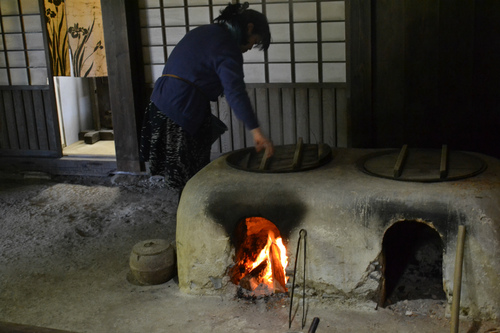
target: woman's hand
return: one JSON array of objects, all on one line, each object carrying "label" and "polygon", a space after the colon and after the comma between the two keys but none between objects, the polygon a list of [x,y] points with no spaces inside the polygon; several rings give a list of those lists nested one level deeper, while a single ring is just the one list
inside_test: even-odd
[{"label": "woman's hand", "polygon": [[259,127],[254,129],[251,132],[253,136],[254,144],[257,152],[259,152],[263,149],[265,149],[267,153],[267,158],[271,157],[274,153],[274,147],[272,143],[268,138],[263,135]]}]

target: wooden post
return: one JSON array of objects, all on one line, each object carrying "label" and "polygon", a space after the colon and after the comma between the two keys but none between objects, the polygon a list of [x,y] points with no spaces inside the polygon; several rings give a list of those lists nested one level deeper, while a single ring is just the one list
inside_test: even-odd
[{"label": "wooden post", "polygon": [[455,264],[454,282],[453,291],[452,305],[451,322],[451,333],[458,333],[459,329],[460,298],[461,290],[462,270],[464,249],[465,233],[465,227],[461,224],[458,229],[457,246]]},{"label": "wooden post", "polygon": [[141,167],[139,156],[139,147],[138,132],[136,120],[136,109],[137,101],[134,92],[134,80],[139,80],[134,75],[133,66],[137,65],[131,60],[132,52],[130,45],[128,20],[127,2],[131,6],[135,1],[107,1],[101,0],[101,6],[103,18],[103,24],[109,84],[110,102],[112,112],[117,165],[118,171],[133,172],[141,172]]}]

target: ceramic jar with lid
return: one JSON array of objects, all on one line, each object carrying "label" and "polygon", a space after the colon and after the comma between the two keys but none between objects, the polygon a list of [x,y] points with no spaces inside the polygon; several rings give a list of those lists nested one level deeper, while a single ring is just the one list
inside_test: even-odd
[{"label": "ceramic jar with lid", "polygon": [[140,284],[151,285],[160,284],[166,282],[175,276],[176,271],[175,254],[175,250],[173,245],[162,239],[154,239],[142,241],[134,245],[129,260],[130,269],[134,277]]}]

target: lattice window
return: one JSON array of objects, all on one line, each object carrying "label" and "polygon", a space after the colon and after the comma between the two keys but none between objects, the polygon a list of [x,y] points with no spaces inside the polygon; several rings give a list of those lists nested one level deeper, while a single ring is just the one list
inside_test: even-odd
[{"label": "lattice window", "polygon": [[42,26],[39,3],[39,0],[0,0],[0,85],[47,85],[47,69],[46,54],[44,48]]},{"label": "lattice window", "polygon": [[[266,53],[254,49],[244,54],[245,82],[250,83],[292,83],[313,82],[317,83],[346,82],[345,29],[345,1],[331,0],[249,0],[250,8],[262,12],[268,17],[272,36],[272,45]],[[199,25],[210,23],[227,4],[229,0],[139,0],[144,60],[145,64],[146,82],[153,83],[161,74],[164,64],[173,48],[188,31]]]}]

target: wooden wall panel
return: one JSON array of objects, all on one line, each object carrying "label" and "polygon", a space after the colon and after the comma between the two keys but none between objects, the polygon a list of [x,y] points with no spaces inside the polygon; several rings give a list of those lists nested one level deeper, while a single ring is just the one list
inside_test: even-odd
[{"label": "wooden wall panel", "polygon": [[335,90],[323,88],[322,91],[322,124],[321,124],[323,132],[323,142],[328,142],[335,146],[337,145],[337,140],[336,136],[337,130],[335,100]]},{"label": "wooden wall panel", "polygon": [[11,92],[14,94],[12,95],[15,114],[15,122],[18,135],[19,145],[19,149],[24,150],[30,150],[28,138],[27,124],[22,95],[22,91],[16,90]]},{"label": "wooden wall panel", "polygon": [[335,102],[336,116],[335,120],[336,144],[335,146],[340,147],[351,147],[352,138],[351,133],[351,122],[352,124],[351,116],[348,109],[347,94],[347,89],[338,89],[334,91],[335,97]]},{"label": "wooden wall panel", "polygon": [[23,101],[23,105],[25,112],[27,131],[27,137],[30,150],[38,150],[39,146],[38,133],[36,125],[36,117],[33,102],[33,97],[31,91],[23,91],[22,94]]},{"label": "wooden wall panel", "polygon": [[36,125],[35,130],[37,134],[38,144],[38,148],[42,150],[49,150],[49,142],[46,123],[46,115],[44,107],[44,102],[42,92],[43,91],[37,90],[32,91],[32,100],[34,111],[34,116]]},{"label": "wooden wall panel", "polygon": [[322,114],[321,95],[320,88],[310,88],[308,93],[309,105],[308,103],[309,117],[309,141],[304,138],[305,142],[316,143],[320,143],[324,142],[323,135],[323,130],[322,121],[323,123]]},{"label": "wooden wall panel", "polygon": [[[374,77],[379,77],[382,81],[380,85],[374,82],[373,91],[373,109],[383,109],[386,116],[382,117],[375,115],[373,118],[377,129],[375,135],[372,139],[375,146],[379,143],[379,136],[382,132],[386,142],[393,142],[405,133],[406,115],[401,112],[405,97],[405,85],[401,83],[404,82],[405,66],[404,60],[405,56],[405,36],[403,27],[405,23],[404,17],[405,7],[405,1],[401,1],[393,2],[385,0],[376,3],[377,6],[386,6],[387,12],[381,13],[376,10],[374,22],[374,29],[376,33],[388,35],[388,38],[378,40],[376,46],[372,51],[376,58],[381,60],[373,64],[373,71]],[[391,119],[395,122],[387,122],[387,118]],[[385,19],[391,16],[391,20]]]},{"label": "wooden wall panel", "polygon": [[[25,37],[22,49],[26,58],[31,60],[30,51],[40,51],[43,47],[45,56],[45,63],[41,63],[37,53],[37,59],[36,64],[32,62],[26,62],[27,81],[20,84],[12,79],[11,70],[20,70],[21,67],[6,67],[8,83],[0,86],[0,155],[3,161],[10,157],[39,157],[43,158],[52,157],[58,158],[62,156],[62,151],[54,89],[53,76],[47,37],[47,28],[46,24],[41,24],[38,29],[31,26],[27,29],[23,26],[15,27],[16,32]],[[45,13],[44,2],[41,0],[22,5],[22,1],[14,1],[19,14],[15,14],[21,22],[26,19],[39,19],[44,22]],[[28,33],[33,40],[37,39],[39,43],[25,43]],[[17,46],[13,44],[10,49],[6,44],[6,51],[20,51]],[[46,76],[41,74],[43,69],[46,69]]]},{"label": "wooden wall panel", "polygon": [[0,130],[0,155],[5,156],[61,157],[61,147],[57,115],[49,86],[24,86],[22,87],[6,87],[0,90],[0,121],[2,122]]},{"label": "wooden wall panel", "polygon": [[246,131],[244,124],[236,119],[233,119],[232,123],[233,133],[232,139],[233,145],[233,150],[238,149],[242,147],[246,147],[247,146]]},{"label": "wooden wall panel", "polygon": [[[220,152],[221,150],[221,140],[219,137],[212,145],[212,149],[210,150]],[[218,103],[211,103],[211,113],[216,116],[220,118],[219,115],[219,110]]]},{"label": "wooden wall panel", "polygon": [[282,88],[282,103],[283,111],[282,109],[283,119],[283,144],[293,144],[297,142],[296,129],[296,116],[295,93],[295,88]]},{"label": "wooden wall panel", "polygon": [[2,91],[3,106],[3,110],[5,114],[4,117],[7,125],[6,128],[8,139],[8,146],[2,148],[4,149],[12,149],[16,150],[20,149],[19,144],[18,134],[16,129],[17,127],[16,123],[15,110],[12,96],[12,92],[10,90]]},{"label": "wooden wall panel", "polygon": [[4,101],[3,94],[0,94],[0,149],[5,149],[10,146],[9,145],[8,129],[6,115],[6,110],[4,105]]},{"label": "wooden wall panel", "polygon": [[282,107],[281,92],[279,88],[268,88],[269,98],[269,112],[270,130],[269,134],[271,139],[275,145],[283,145],[283,118]]},{"label": "wooden wall panel", "polygon": [[[256,110],[256,93],[255,89],[249,88],[247,88],[247,92],[248,92],[253,109]],[[247,146],[253,144],[253,138],[249,131],[248,132],[245,128],[245,141]],[[239,148],[243,148],[244,147],[239,147]],[[234,148],[237,149],[239,149],[238,148]]]},{"label": "wooden wall panel", "polygon": [[305,143],[309,143],[309,130],[308,97],[308,89],[304,87],[296,88],[295,100],[296,104],[296,121],[297,135],[296,139],[302,137]]},{"label": "wooden wall panel", "polygon": [[255,102],[256,100],[255,109],[256,113],[259,120],[261,129],[264,133],[268,133],[268,136],[271,137],[270,118],[270,112],[269,105],[268,92],[266,88],[255,88]]},{"label": "wooden wall panel", "polygon": [[373,142],[375,137],[374,133],[372,105],[373,92],[372,83],[372,62],[373,54],[372,50],[373,20],[372,6],[375,2],[363,0],[351,0],[346,2],[346,40],[348,41],[346,51],[347,65],[346,70],[347,72],[349,96],[345,96],[349,99],[349,106],[353,127],[352,136],[349,142],[350,146],[359,148],[373,147]]},{"label": "wooden wall panel", "polygon": [[447,1],[413,0],[394,1],[386,0],[370,1],[352,0],[347,2],[347,57],[348,61],[349,121],[352,125],[352,147],[375,148],[401,147],[404,143],[414,147],[439,149],[445,142],[450,149],[480,152],[498,157],[500,153],[498,138],[500,99],[498,92],[500,67],[500,43],[498,38],[500,9],[500,1]]},{"label": "wooden wall panel", "polygon": [[43,106],[45,118],[45,123],[47,131],[49,150],[56,152],[60,155],[62,153],[60,133],[59,131],[57,110],[55,106],[54,95],[52,90],[42,90],[43,102]]},{"label": "wooden wall panel", "polygon": [[220,99],[219,104],[219,119],[223,121],[228,127],[228,131],[222,135],[220,139],[221,151],[229,151],[233,150],[232,138],[233,136],[233,129],[231,125],[232,121],[232,117],[231,110],[228,103],[225,99]]},{"label": "wooden wall panel", "polygon": [[[296,85],[264,84],[251,84],[247,89],[252,104],[261,124],[262,131],[277,145],[295,144],[300,136],[305,143],[325,143],[333,147],[347,147],[347,128],[339,128],[339,126],[348,126],[346,91],[345,85],[303,84]],[[212,153],[216,155],[239,149],[253,146],[252,137],[241,122],[235,117],[225,99],[221,97],[218,102],[212,103],[212,113],[220,118],[230,128],[212,147]]]}]

